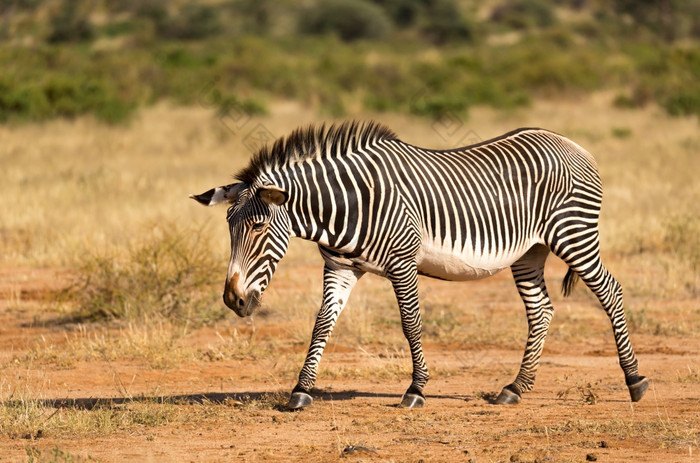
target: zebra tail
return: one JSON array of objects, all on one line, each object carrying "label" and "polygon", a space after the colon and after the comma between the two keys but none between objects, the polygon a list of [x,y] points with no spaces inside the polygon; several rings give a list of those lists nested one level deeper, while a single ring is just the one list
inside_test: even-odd
[{"label": "zebra tail", "polygon": [[571,294],[579,278],[578,274],[574,272],[571,268],[569,268],[564,278],[562,286],[562,291],[564,296],[567,297]]}]

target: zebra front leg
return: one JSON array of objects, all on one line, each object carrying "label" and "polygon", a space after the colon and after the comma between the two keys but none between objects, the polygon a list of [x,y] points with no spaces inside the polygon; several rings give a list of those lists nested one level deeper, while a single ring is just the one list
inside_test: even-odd
[{"label": "zebra front leg", "polygon": [[323,300],[321,308],[316,318],[309,349],[303,366],[300,373],[298,382],[293,390],[289,401],[286,407],[289,410],[297,410],[308,406],[313,402],[310,392],[315,383],[319,364],[322,354],[340,313],[346,304],[352,289],[363,273],[357,269],[330,265],[326,263],[324,267]]},{"label": "zebra front leg", "polygon": [[534,386],[535,376],[552,316],[553,310],[544,281],[544,266],[549,250],[544,246],[537,245],[529,250],[524,256],[511,266],[512,273],[519,293],[525,305],[528,322],[528,336],[523,358],[518,375],[512,383],[504,387],[496,400],[496,404],[518,404],[523,393],[531,390]]},{"label": "zebra front leg", "polygon": [[425,397],[423,393],[423,389],[429,378],[429,374],[424,358],[421,342],[422,322],[419,307],[417,280],[417,269],[414,263],[393,269],[388,276],[392,283],[399,307],[403,332],[409,344],[413,365],[412,382],[402,399],[400,406],[407,408],[419,408],[425,404]]}]

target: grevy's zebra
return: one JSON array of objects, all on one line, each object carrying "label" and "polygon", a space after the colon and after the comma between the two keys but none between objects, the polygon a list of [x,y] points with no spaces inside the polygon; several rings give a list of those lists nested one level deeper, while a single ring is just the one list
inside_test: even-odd
[{"label": "grevy's zebra", "polygon": [[543,278],[544,262],[551,251],[570,266],[564,280],[564,294],[568,294],[579,276],[597,296],[611,320],[622,369],[633,401],[640,400],[649,384],[638,372],[637,361],[629,339],[622,301],[622,288],[600,262],[597,224],[602,194],[601,184],[594,159],[587,151],[563,136],[541,129],[520,129],[474,146],[442,151],[419,148],[398,140],[393,132],[378,123],[350,123],[297,130],[258,152],[247,167],[236,176],[239,182],[192,196],[202,204],[230,203],[228,215],[232,249],[223,301],[241,317],[253,312],[292,236],[316,241],[324,259],[323,302],[314,327],[309,351],[288,405],[292,409],[309,406],[319,362],[326,343],[355,283],[367,271],[391,280],[400,310],[403,331],[409,343],[413,365],[412,382],[400,403],[407,407],[423,406],[428,373],[422,351],[417,278],[419,274],[449,280],[469,280],[483,278],[510,267],[526,309],[529,333],[519,374],[498,396],[497,403],[516,403],[532,386],[553,310]]}]

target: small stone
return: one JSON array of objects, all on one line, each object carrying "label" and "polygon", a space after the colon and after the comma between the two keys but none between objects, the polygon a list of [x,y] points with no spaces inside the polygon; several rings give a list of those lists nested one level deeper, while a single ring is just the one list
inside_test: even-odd
[{"label": "small stone", "polygon": [[606,441],[602,441],[599,443],[599,447],[602,448],[608,448],[608,445]]},{"label": "small stone", "polygon": [[597,461],[597,456],[595,454],[591,453],[590,453],[586,455],[586,461]]},{"label": "small stone", "polygon": [[520,458],[518,454],[514,454],[510,456],[510,462],[520,462]]}]

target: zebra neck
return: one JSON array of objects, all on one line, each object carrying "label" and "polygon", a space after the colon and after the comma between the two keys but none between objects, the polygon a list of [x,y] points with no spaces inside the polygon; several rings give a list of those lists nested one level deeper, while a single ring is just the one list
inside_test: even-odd
[{"label": "zebra neck", "polygon": [[322,213],[324,205],[328,203],[321,198],[321,193],[308,191],[302,188],[298,188],[291,187],[290,196],[288,202],[288,209],[290,224],[290,230],[292,236],[316,242],[323,245],[327,245],[331,242],[327,224],[324,223]]},{"label": "zebra neck", "polygon": [[[275,176],[274,184],[283,188],[289,193],[289,198],[286,204],[289,218],[290,236],[297,237],[316,242],[321,245],[331,247],[350,244],[357,219],[357,212],[348,207],[348,198],[354,197],[355,193],[340,189],[337,184],[321,183],[313,176],[305,175],[297,170],[295,177],[286,172]],[[328,175],[325,181],[329,182],[328,178],[333,176]]]}]

